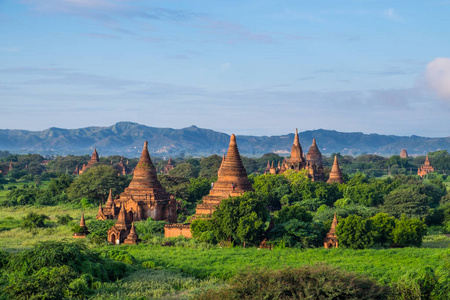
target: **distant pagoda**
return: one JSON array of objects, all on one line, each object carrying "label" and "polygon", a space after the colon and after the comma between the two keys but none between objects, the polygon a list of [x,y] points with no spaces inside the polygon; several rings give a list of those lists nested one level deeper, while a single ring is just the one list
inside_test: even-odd
[{"label": "distant pagoda", "polygon": [[335,212],[331,227],[330,231],[327,234],[324,240],[324,248],[328,249],[329,248],[338,248],[338,241],[336,233],[336,227],[338,223],[336,215],[336,213]]},{"label": "distant pagoda", "polygon": [[333,165],[327,183],[335,183],[335,182],[340,184],[344,183],[342,172],[340,169],[338,161],[337,156],[335,156]]},{"label": "distant pagoda", "polygon": [[406,159],[407,157],[408,159],[408,154],[406,149],[402,149],[400,153],[400,158]]},{"label": "distant pagoda", "polygon": [[87,164],[84,164],[81,168],[81,170],[78,166],[78,164],[75,168],[75,172],[74,170],[73,175],[77,175],[81,174],[87,170],[100,162],[98,153],[95,147],[94,150],[92,154],[90,159]]},{"label": "distant pagoda", "polygon": [[424,164],[420,167],[418,169],[418,173],[417,173],[421,178],[429,173],[434,171],[434,167],[431,164],[429,160],[428,154],[427,153],[426,158]]},{"label": "distant pagoda", "polygon": [[82,230],[81,232],[76,232],[73,234],[73,238],[86,238],[86,235],[90,233],[89,232],[85,223],[84,214],[81,215],[80,223],[79,225]]}]

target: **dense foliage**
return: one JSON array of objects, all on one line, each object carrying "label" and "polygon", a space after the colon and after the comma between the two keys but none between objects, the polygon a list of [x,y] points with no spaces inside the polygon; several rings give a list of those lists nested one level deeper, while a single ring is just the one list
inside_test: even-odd
[{"label": "dense foliage", "polygon": [[323,265],[310,266],[306,265],[300,268],[279,270],[275,271],[271,270],[257,270],[239,274],[230,281],[230,285],[218,290],[208,290],[195,298],[200,300],[231,299],[381,299],[387,299],[391,293],[389,288],[381,285],[375,281],[359,274],[345,272],[336,268]]},{"label": "dense foliage", "polygon": [[51,299],[74,298],[84,298],[93,292],[99,282],[112,281],[122,278],[125,274],[126,268],[124,264],[100,257],[97,253],[86,249],[82,244],[61,242],[42,242],[32,248],[7,256],[8,263],[3,265],[1,271],[4,276],[0,283],[4,295],[12,299]]}]

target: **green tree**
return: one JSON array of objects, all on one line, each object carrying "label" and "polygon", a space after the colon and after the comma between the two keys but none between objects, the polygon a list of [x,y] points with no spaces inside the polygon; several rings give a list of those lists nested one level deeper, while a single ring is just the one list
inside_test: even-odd
[{"label": "green tree", "polygon": [[396,225],[395,218],[384,213],[379,213],[372,217],[371,218],[374,232],[375,230],[374,242],[379,244],[383,246],[388,246],[392,244],[392,234],[394,229]]},{"label": "green tree", "polygon": [[129,183],[129,179],[125,176],[118,176],[117,171],[112,166],[100,165],[90,168],[84,172],[71,184],[67,190],[68,196],[72,201],[78,201],[84,197],[94,201],[97,204],[106,201],[111,188],[113,195],[119,195]]},{"label": "green tree", "polygon": [[[221,202],[217,210],[212,214],[212,221],[214,224],[214,234],[217,240],[220,241],[232,240],[238,243],[247,242],[251,244],[258,244],[261,236],[265,229],[265,223],[269,215],[267,207],[267,202],[258,198],[256,193],[252,192],[238,197],[232,197],[221,201]],[[240,219],[244,219],[243,223]],[[253,221],[253,225],[249,224]]]},{"label": "green tree", "polygon": [[300,205],[296,204],[291,206],[286,206],[276,213],[274,220],[274,227],[270,232],[270,238],[274,240],[277,243],[283,243],[288,246],[293,247],[300,247],[305,248],[312,247],[316,247],[322,244],[323,236],[325,233],[322,223],[316,223],[312,222],[313,216]]},{"label": "green tree", "polygon": [[191,178],[190,181],[188,189],[189,196],[187,200],[192,203],[202,199],[202,197],[208,194],[211,188],[211,181],[205,178],[197,177],[199,178]]},{"label": "green tree", "polygon": [[211,179],[217,178],[218,171],[222,161],[222,157],[221,157],[217,155],[213,155],[208,157],[204,158],[200,161],[200,171],[199,176],[206,178]]},{"label": "green tree", "polygon": [[427,215],[429,206],[430,199],[427,195],[421,194],[418,190],[408,187],[396,189],[389,193],[385,198],[384,205],[380,208],[385,212],[396,217],[400,217],[400,215],[405,214],[411,218],[422,218]]},{"label": "green tree", "polygon": [[336,230],[336,234],[338,238],[339,245],[346,248],[357,249],[364,249],[369,248],[373,245],[374,241],[375,232],[373,230],[372,220],[366,220],[359,216],[351,215],[346,218],[339,220]]},{"label": "green tree", "polygon": [[278,175],[269,174],[265,175],[257,176],[254,179],[253,187],[255,191],[260,197],[265,199],[269,203],[271,210],[277,210],[281,208],[281,204],[280,201],[283,196],[290,194],[290,189],[289,184],[287,180],[283,175]]},{"label": "green tree", "polygon": [[198,177],[200,169],[200,168],[189,163],[181,163],[169,171],[169,175],[175,177],[180,177],[189,179]]},{"label": "green tree", "polygon": [[401,219],[396,221],[396,226],[392,234],[393,238],[393,242],[395,246],[400,247],[406,247],[410,246],[419,247],[422,245],[422,240],[427,231],[427,227],[423,221],[416,219],[408,219],[406,214],[402,214]]}]

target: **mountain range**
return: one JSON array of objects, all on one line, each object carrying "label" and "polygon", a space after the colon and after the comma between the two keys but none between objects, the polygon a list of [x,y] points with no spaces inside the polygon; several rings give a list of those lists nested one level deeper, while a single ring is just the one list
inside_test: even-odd
[{"label": "mountain range", "polygon": [[[152,127],[130,122],[119,122],[109,127],[89,127],[77,129],[50,128],[42,131],[35,131],[4,129],[0,130],[0,150],[6,150],[13,153],[36,153],[44,155],[63,155],[72,154],[76,155],[91,154],[95,146],[101,156],[116,155],[122,155],[128,157],[136,157],[140,155],[144,141],[148,139],[151,156],[177,156],[181,155],[204,156],[215,154],[221,155],[227,152],[230,135],[224,133],[192,126],[180,129],[162,128]],[[347,133],[330,130],[319,129],[299,132],[300,141],[304,152],[307,152],[314,137],[319,148],[323,154],[339,153],[352,155],[369,154],[388,155],[399,154],[402,148],[406,148],[409,154],[423,155],[430,151],[450,149],[450,137],[438,138],[432,138],[416,136],[404,136],[369,134],[358,132]],[[246,156],[259,156],[271,152],[283,155],[288,155],[294,139],[294,132],[289,134],[276,136],[260,136],[238,135],[237,140],[240,153]]]}]

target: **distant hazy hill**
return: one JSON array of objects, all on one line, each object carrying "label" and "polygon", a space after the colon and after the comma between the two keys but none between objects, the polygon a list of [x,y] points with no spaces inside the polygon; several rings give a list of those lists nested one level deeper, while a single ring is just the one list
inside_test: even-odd
[{"label": "distant hazy hill", "polygon": [[[129,122],[121,122],[109,127],[90,127],[78,129],[70,129],[52,128],[42,131],[10,130],[0,130],[0,150],[7,150],[14,153],[31,153],[63,155],[70,154],[90,154],[95,146],[101,156],[114,155],[122,155],[131,157],[140,155],[144,141],[148,140],[151,155],[160,156],[175,156],[183,153],[194,156],[226,153],[230,136],[226,134],[193,126],[181,129],[161,128],[151,127]],[[337,153],[354,155],[369,153],[384,155],[399,154],[402,148],[406,148],[409,154],[424,154],[429,151],[444,149],[450,149],[450,137],[444,138],[430,138],[415,136],[406,137],[400,136],[356,133],[346,133],[323,129],[300,132],[300,139],[304,152],[308,151],[314,137],[323,154]],[[289,152],[293,142],[294,134],[278,136],[236,136],[240,153],[248,156],[259,155],[270,152],[285,154]]]}]

